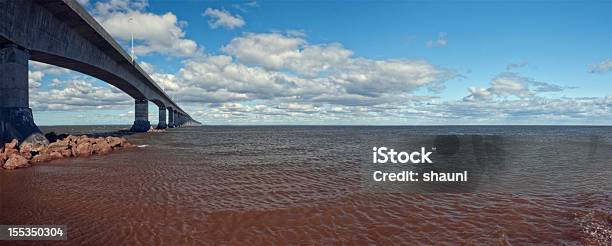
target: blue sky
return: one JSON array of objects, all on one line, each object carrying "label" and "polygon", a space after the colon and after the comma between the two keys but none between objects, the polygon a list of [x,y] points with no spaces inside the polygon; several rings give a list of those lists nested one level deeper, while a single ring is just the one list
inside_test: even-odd
[{"label": "blue sky", "polygon": [[[129,31],[135,34],[137,60],[163,88],[197,119],[206,124],[493,124],[610,124],[612,120],[612,30],[612,2],[499,2],[425,1],[407,2],[247,1],[112,1],[79,1],[129,51]],[[133,119],[133,106],[130,99],[105,83],[84,75],[31,62],[31,103],[38,124],[130,124]],[[150,121],[157,122],[156,108],[150,104]]]}]

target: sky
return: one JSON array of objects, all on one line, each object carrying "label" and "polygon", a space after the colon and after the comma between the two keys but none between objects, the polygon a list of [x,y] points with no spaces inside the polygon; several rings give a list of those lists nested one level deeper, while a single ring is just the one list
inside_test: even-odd
[{"label": "sky", "polygon": [[[490,1],[310,1],[126,1],[122,0],[96,1],[78,0],[129,53],[132,33],[136,60],[167,93],[195,119],[205,124],[268,125],[280,124],[317,125],[393,125],[564,124],[611,125],[612,118],[612,2]],[[30,103],[38,125],[132,124],[134,117],[133,100],[123,92],[104,82],[80,73],[49,65],[30,61]],[[157,107],[150,102],[149,119],[154,125],[158,118]]]}]

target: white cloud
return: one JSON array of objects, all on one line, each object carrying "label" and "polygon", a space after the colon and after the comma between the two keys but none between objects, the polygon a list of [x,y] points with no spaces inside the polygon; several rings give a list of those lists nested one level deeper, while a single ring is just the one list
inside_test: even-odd
[{"label": "white cloud", "polygon": [[233,15],[225,10],[220,10],[211,8],[207,8],[203,14],[205,16],[210,17],[208,22],[210,27],[214,29],[221,27],[225,28],[230,29],[238,28],[244,26],[246,23],[240,15]]},{"label": "white cloud", "polygon": [[448,44],[448,37],[447,33],[443,32],[439,32],[441,33],[438,33],[438,37],[436,40],[432,40],[426,41],[425,45],[429,48],[445,46]]},{"label": "white cloud", "polygon": [[94,14],[104,16],[111,14],[115,12],[124,12],[139,11],[143,11],[148,5],[148,0],[110,0],[106,1],[100,1],[95,3]]},{"label": "white cloud", "polygon": [[154,81],[166,92],[171,91],[175,91],[179,90],[179,85],[177,77],[173,74],[158,72],[155,67],[151,64],[146,62],[140,62],[139,64]]},{"label": "white cloud", "polygon": [[[191,101],[209,102],[216,99],[215,94],[223,92],[226,97],[221,101],[280,100],[287,102],[311,102],[344,105],[377,105],[401,98],[405,98],[415,90],[423,87],[436,90],[443,87],[444,82],[457,76],[453,71],[435,66],[423,60],[394,59],[374,60],[352,56],[353,52],[336,43],[326,44],[309,44],[303,38],[277,33],[266,33],[260,34],[248,33],[234,39],[222,49],[227,55],[207,56],[196,59],[188,59],[175,78],[182,88],[176,94],[190,94],[187,98]],[[197,88],[204,96],[198,98],[192,94]]]},{"label": "white cloud", "polygon": [[491,99],[492,93],[489,89],[482,88],[476,87],[471,87],[468,89],[469,95],[464,98],[465,101],[474,101],[487,100]]},{"label": "white cloud", "polygon": [[610,71],[612,71],[612,61],[611,59],[607,59],[598,64],[596,64],[590,65],[589,70],[590,73],[597,73],[601,74],[606,73]]},{"label": "white cloud", "polygon": [[78,74],[68,69],[47,64],[30,60],[29,63],[30,67],[30,70],[35,71],[40,71],[46,74],[56,76],[72,74]]},{"label": "white cloud", "polygon": [[35,71],[29,70],[28,73],[28,82],[29,88],[37,88],[41,86],[41,82],[44,76],[44,73],[40,71]]},{"label": "white cloud", "polygon": [[527,77],[522,76],[516,73],[508,72],[504,72],[496,76],[491,82],[491,86],[488,88],[478,88],[472,87],[468,89],[469,95],[464,98],[464,101],[470,101],[487,100],[491,99],[493,95],[500,97],[508,97],[513,96],[519,98],[526,98],[535,96],[537,93],[554,92],[560,92],[566,89],[573,89],[576,87],[565,87],[549,83],[537,81]]},{"label": "white cloud", "polygon": [[70,80],[62,82],[56,81],[54,83],[65,85],[63,88],[54,88],[46,90],[36,89],[30,91],[30,104],[33,109],[38,110],[74,110],[110,108],[117,106],[125,106],[133,103],[132,99],[126,94],[120,91],[111,89],[107,87],[95,86],[90,82],[82,80]]},{"label": "white cloud", "polygon": [[528,88],[528,86],[524,78],[517,76],[513,74],[505,74],[499,76],[492,81],[490,88],[491,92],[499,96],[509,96],[526,97],[532,95]]},{"label": "white cloud", "polygon": [[286,61],[291,58],[295,58],[299,56],[299,47],[305,43],[304,39],[293,37],[288,37],[278,33],[266,33],[260,34],[252,33],[248,33],[240,37],[235,38],[227,45],[222,48],[223,51],[236,57],[241,62],[250,65],[256,65],[271,69],[278,69],[284,66]]},{"label": "white cloud", "polygon": [[145,12],[144,10],[148,4],[147,1],[135,2],[112,0],[107,2],[99,2],[95,5],[94,16],[112,36],[124,42],[130,42],[133,33],[136,44],[134,49],[137,55],[145,55],[156,52],[167,55],[176,56],[191,56],[198,53],[198,47],[195,41],[185,38],[186,34],[183,29],[188,23],[180,21],[171,11],[161,15]]},{"label": "white cloud", "polygon": [[250,65],[259,66],[269,69],[276,70],[284,68],[290,69],[302,75],[315,76],[324,71],[332,70],[337,67],[348,63],[353,52],[344,48],[341,44],[337,43],[314,45],[307,44],[302,37],[289,34],[285,35],[278,33],[264,33],[260,34],[248,33],[240,37],[235,38],[227,45],[222,48],[223,51],[235,57],[239,62]]}]

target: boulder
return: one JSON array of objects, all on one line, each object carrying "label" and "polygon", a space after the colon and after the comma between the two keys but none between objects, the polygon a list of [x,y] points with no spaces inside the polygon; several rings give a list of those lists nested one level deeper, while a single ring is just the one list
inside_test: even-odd
[{"label": "boulder", "polygon": [[72,150],[70,149],[63,149],[65,150],[60,150],[59,153],[61,153],[62,157],[67,158],[68,158],[72,156]]},{"label": "boulder", "polygon": [[[76,155],[74,156],[83,157],[87,157],[91,155],[93,151],[92,146],[89,142],[83,142],[85,143],[81,143],[76,146]],[[74,148],[73,151],[74,153]]]},{"label": "boulder", "polygon": [[30,163],[35,164],[33,163],[38,163],[45,162],[53,160],[53,159],[49,154],[45,153],[44,154],[40,154],[33,157],[30,161]]},{"label": "boulder", "polygon": [[76,145],[76,142],[78,137],[72,135],[68,135],[67,137],[63,139],[65,141],[69,143],[69,145]]},{"label": "boulder", "polygon": [[11,155],[19,153],[18,152],[18,150],[13,148],[5,148],[3,153],[1,157],[0,158],[2,158],[6,161]]},{"label": "boulder", "polygon": [[52,160],[58,159],[62,159],[63,157],[62,153],[55,151],[53,153],[52,151],[49,155],[49,156],[51,159]]},{"label": "boulder", "polygon": [[3,165],[3,168],[10,170],[18,168],[21,168],[29,166],[29,164],[28,160],[20,155],[16,154],[12,154],[8,159]]},{"label": "boulder", "polygon": [[48,148],[53,149],[55,148],[64,149],[69,147],[70,143],[68,140],[59,140],[59,141],[49,144]]},{"label": "boulder", "polygon": [[13,139],[11,142],[7,143],[4,144],[4,148],[7,149],[13,149],[17,148],[17,144],[19,144],[19,140],[18,142],[17,139]]},{"label": "boulder", "polygon": [[100,141],[93,145],[93,149],[94,153],[98,154],[102,154],[102,155],[110,153],[112,150],[112,148],[110,144],[109,144],[105,141]]},{"label": "boulder", "polygon": [[112,148],[115,148],[123,146],[124,143],[125,145],[125,138],[115,137],[107,137],[106,139],[108,143],[109,143]]},{"label": "boulder", "polygon": [[20,155],[28,160],[32,158],[31,149],[32,148],[30,144],[23,144],[19,150]]},{"label": "boulder", "polygon": [[7,143],[6,142],[4,148],[7,149],[13,149],[17,148],[18,144],[18,140],[17,139],[13,139],[11,142]]},{"label": "boulder", "polygon": [[91,143],[91,138],[89,138],[89,137],[85,135],[83,135],[79,136],[76,140],[76,144],[78,145],[84,143]]},{"label": "boulder", "polygon": [[44,144],[36,143],[31,146],[31,151],[37,153],[45,152],[47,149],[47,148]]}]

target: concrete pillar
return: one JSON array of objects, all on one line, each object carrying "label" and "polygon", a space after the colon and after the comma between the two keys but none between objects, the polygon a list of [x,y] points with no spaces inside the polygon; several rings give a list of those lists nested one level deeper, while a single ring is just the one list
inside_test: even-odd
[{"label": "concrete pillar", "polygon": [[29,51],[14,44],[6,44],[0,48],[0,142],[7,142],[13,139],[18,139],[20,144],[27,143],[48,145],[48,141],[34,122],[32,112],[29,107],[28,62],[30,55]]},{"label": "concrete pillar", "polygon": [[133,125],[131,129],[131,131],[136,132],[147,132],[150,128],[151,127],[150,123],[148,119],[148,100],[135,100],[135,120]]},{"label": "concrete pillar", "polygon": [[175,115],[174,114],[174,119],[175,127],[180,127],[180,113],[179,115],[178,111],[174,111]]},{"label": "concrete pillar", "polygon": [[169,107],[167,108],[168,112],[168,127],[170,128],[174,128],[176,127],[175,123],[174,112],[173,108]]},{"label": "concrete pillar", "polygon": [[164,106],[160,106],[159,109],[159,121],[157,127],[157,129],[165,129],[167,128],[166,119],[166,107]]}]

